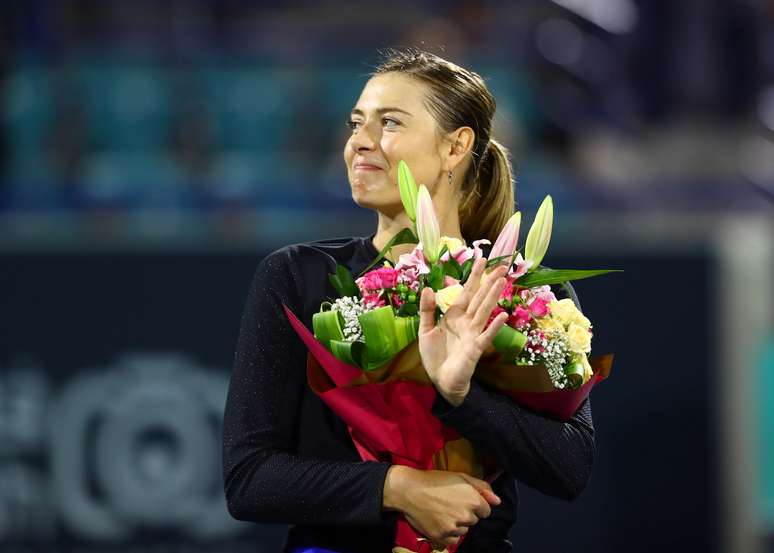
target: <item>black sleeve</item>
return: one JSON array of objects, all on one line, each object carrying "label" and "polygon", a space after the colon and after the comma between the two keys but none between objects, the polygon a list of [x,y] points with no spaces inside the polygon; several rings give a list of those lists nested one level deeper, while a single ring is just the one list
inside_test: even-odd
[{"label": "black sleeve", "polygon": [[[546,494],[563,499],[571,500],[579,496],[588,482],[596,452],[590,398],[585,399],[568,422],[562,422],[545,417],[517,404],[509,396],[472,379],[469,393],[461,404],[455,407],[438,394],[431,410],[442,423],[453,428],[474,444],[493,453],[503,468],[513,474],[517,479]],[[573,289],[570,285],[563,293],[556,292],[557,297],[568,295],[579,306]]]},{"label": "black sleeve", "polygon": [[379,524],[394,513],[382,510],[383,487],[389,463],[322,460],[295,454],[300,405],[306,386],[306,348],[289,323],[282,307],[283,302],[299,316],[302,312],[299,272],[290,270],[292,260],[286,251],[278,250],[264,259],[257,268],[243,313],[223,420],[223,472],[225,493],[229,512],[236,519],[266,523],[307,524]]}]

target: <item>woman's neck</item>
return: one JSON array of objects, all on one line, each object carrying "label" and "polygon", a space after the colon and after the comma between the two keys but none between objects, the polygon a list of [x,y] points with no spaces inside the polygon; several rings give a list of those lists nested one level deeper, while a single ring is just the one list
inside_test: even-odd
[{"label": "woman's neck", "polygon": [[[378,225],[376,233],[373,239],[373,244],[378,251],[382,250],[393,236],[401,230],[405,228],[412,228],[412,224],[406,213],[403,210],[394,217],[386,215],[380,211],[378,214]],[[452,210],[451,212],[439,217],[440,236],[456,237],[464,241],[461,232],[458,214],[456,210]],[[403,253],[410,253],[414,248],[416,244],[401,244],[393,246],[384,256],[394,264]]]}]

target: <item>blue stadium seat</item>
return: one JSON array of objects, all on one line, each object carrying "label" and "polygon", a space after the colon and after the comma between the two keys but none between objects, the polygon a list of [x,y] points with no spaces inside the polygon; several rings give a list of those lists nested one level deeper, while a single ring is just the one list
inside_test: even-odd
[{"label": "blue stadium seat", "polygon": [[168,85],[164,71],[148,65],[125,65],[117,62],[83,64],[77,72],[75,85],[82,95],[84,112],[88,115],[89,141],[95,148],[114,150],[152,151],[166,147],[170,138],[170,98]]},{"label": "blue stadium seat", "polygon": [[204,103],[213,114],[215,148],[271,152],[283,150],[288,144],[288,140],[297,132],[294,119],[297,80],[292,71],[262,68],[245,67],[208,68],[202,72]]},{"label": "blue stadium seat", "polygon": [[60,208],[66,207],[67,201],[66,191],[68,183],[64,182],[55,175],[44,151],[36,149],[30,149],[15,152],[9,157],[5,183],[6,193],[5,204],[6,208],[26,210]]},{"label": "blue stadium seat", "polygon": [[53,102],[51,80],[45,67],[27,63],[21,63],[11,70],[3,86],[4,105],[2,109],[2,120],[7,133],[9,146],[12,151],[21,151],[43,147],[46,141],[47,134],[53,119]]},{"label": "blue stadium seat", "polygon": [[286,153],[265,153],[261,154],[250,151],[223,151],[218,157],[208,178],[207,194],[209,203],[213,205],[244,205],[264,206],[268,204],[298,203],[304,200],[305,187],[311,186],[315,181],[315,176],[305,165],[305,161]]},{"label": "blue stadium seat", "polygon": [[108,152],[93,155],[86,164],[80,190],[81,201],[87,206],[110,206],[131,208],[154,207],[184,207],[193,203],[194,195],[191,182],[185,176],[177,164],[166,155],[154,152]]}]

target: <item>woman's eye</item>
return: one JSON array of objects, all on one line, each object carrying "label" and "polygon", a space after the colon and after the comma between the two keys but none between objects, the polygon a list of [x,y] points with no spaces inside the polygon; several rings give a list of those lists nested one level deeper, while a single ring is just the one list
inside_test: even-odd
[{"label": "woman's eye", "polygon": [[[393,129],[401,123],[394,119],[385,117],[381,120],[384,126],[389,129]],[[362,122],[349,119],[349,120],[344,121],[350,130],[354,131],[358,129],[362,124]]]}]

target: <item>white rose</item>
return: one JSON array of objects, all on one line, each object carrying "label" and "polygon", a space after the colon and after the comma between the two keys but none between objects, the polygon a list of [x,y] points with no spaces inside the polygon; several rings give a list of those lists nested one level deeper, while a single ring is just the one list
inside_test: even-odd
[{"label": "white rose", "polygon": [[583,379],[583,384],[587,383],[593,375],[593,370],[590,364],[586,355],[579,355],[579,360],[583,366],[584,370]]},{"label": "white rose", "polygon": [[443,248],[444,244],[448,246],[448,250],[452,255],[461,249],[465,248],[465,243],[461,240],[459,238],[446,236],[442,236],[439,240],[439,251]]},{"label": "white rose", "polygon": [[548,305],[552,315],[558,319],[560,323],[567,327],[573,320],[578,312],[576,307],[571,298],[566,298],[564,299],[551,301]]},{"label": "white rose", "polygon": [[459,284],[453,284],[436,292],[436,303],[444,314],[454,302],[462,291],[463,290],[463,286]]},{"label": "white rose", "polygon": [[591,351],[590,341],[591,343],[591,334],[589,330],[575,323],[570,323],[570,324],[567,330],[567,338],[571,350],[578,353],[582,352],[587,353]]}]

